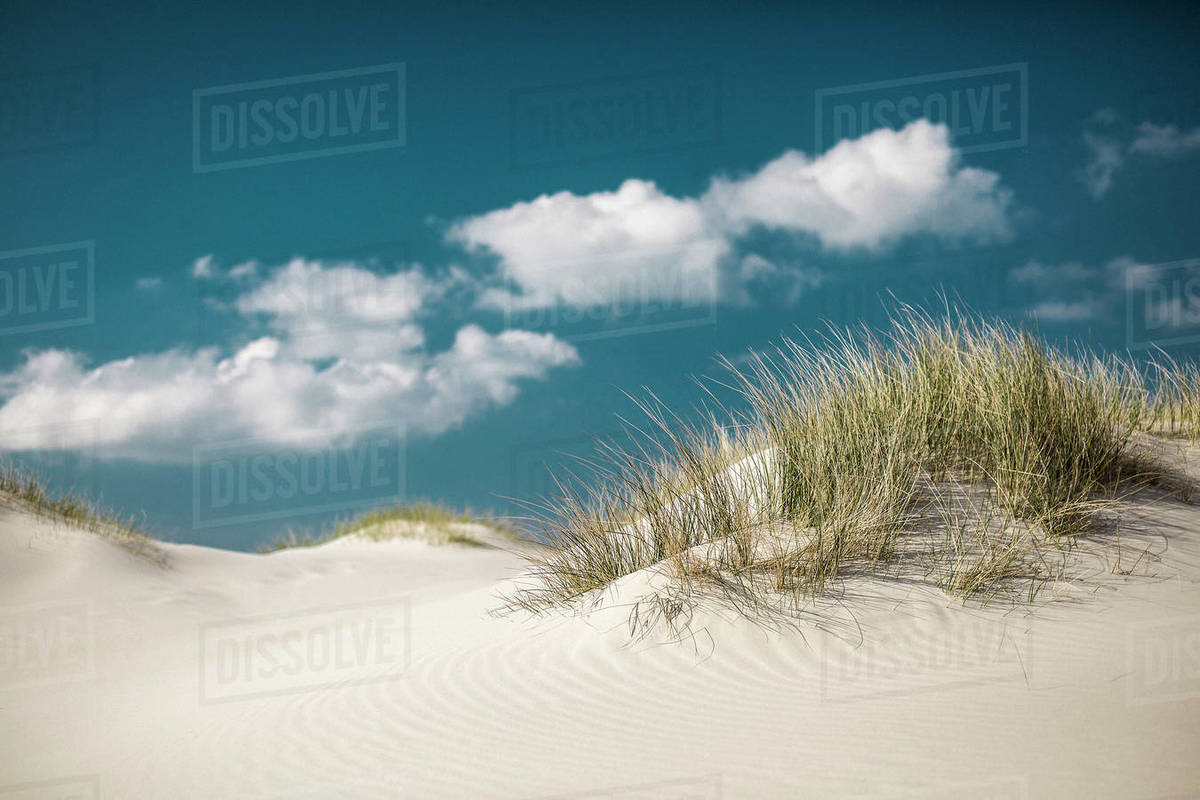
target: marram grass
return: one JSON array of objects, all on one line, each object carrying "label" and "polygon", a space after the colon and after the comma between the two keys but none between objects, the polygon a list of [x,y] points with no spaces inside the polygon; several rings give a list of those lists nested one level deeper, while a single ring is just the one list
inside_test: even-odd
[{"label": "marram grass", "polygon": [[513,536],[505,523],[490,517],[477,516],[469,512],[454,510],[436,503],[425,501],[418,501],[411,503],[373,509],[336,524],[330,533],[322,535],[297,535],[293,533],[277,538],[262,549],[265,553],[288,548],[315,546],[347,536],[356,535],[375,541],[385,541],[395,539],[413,539],[436,545],[490,546],[487,542],[475,536],[467,526],[479,525],[487,527],[504,536]]},{"label": "marram grass", "polygon": [[682,597],[707,586],[750,610],[782,596],[799,600],[820,595],[837,579],[854,574],[917,574],[956,596],[986,598],[1005,590],[1029,593],[1060,574],[1049,555],[1066,553],[1077,538],[1094,531],[1121,495],[1167,475],[1137,442],[1147,433],[1195,436],[1200,429],[1200,370],[1170,362],[1140,367],[1129,360],[1056,349],[1026,331],[954,311],[939,319],[904,307],[886,332],[833,332],[814,341],[786,339],[739,370],[725,361],[741,410],[710,417],[702,424],[686,423],[654,398],[640,402],[648,423],[632,448],[607,447],[599,481],[563,490],[540,514],[545,537],[558,547],[533,556],[533,580],[508,598],[513,606],[536,610],[569,604],[638,570],[664,563]]},{"label": "marram grass", "polygon": [[114,540],[131,552],[152,561],[162,562],[162,555],[152,539],[143,532],[132,517],[121,518],[76,493],[53,493],[34,475],[10,464],[0,468],[0,498],[17,505],[38,517],[73,527]]}]

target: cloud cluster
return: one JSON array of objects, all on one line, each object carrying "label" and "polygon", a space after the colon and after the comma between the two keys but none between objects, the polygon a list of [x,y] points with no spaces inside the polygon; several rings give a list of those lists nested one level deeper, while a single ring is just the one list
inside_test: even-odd
[{"label": "cloud cluster", "polygon": [[7,450],[92,448],[99,454],[153,461],[188,461],[196,444],[245,439],[288,445],[340,440],[369,423],[388,423],[418,434],[437,434],[490,406],[512,403],[523,380],[544,379],[552,368],[579,363],[575,349],[551,335],[515,330],[492,334],[472,324],[461,328],[448,350],[428,353],[419,316],[445,289],[415,268],[384,277],[350,265],[331,266],[297,259],[273,271],[263,282],[238,294],[233,308],[244,317],[263,316],[273,333],[244,343],[224,356],[217,348],[175,349],[89,366],[81,354],[59,350],[28,352],[15,370],[0,375],[0,438]]},{"label": "cloud cluster", "polygon": [[1200,128],[1184,132],[1174,125],[1157,125],[1146,120],[1131,131],[1113,109],[1105,108],[1097,112],[1084,124],[1083,139],[1089,160],[1076,174],[1094,200],[1098,200],[1106,196],[1113,186],[1115,176],[1126,164],[1130,157],[1142,157],[1159,161],[1176,159],[1200,150]]},{"label": "cloud cluster", "polygon": [[817,158],[790,150],[746,176],[714,178],[705,192],[696,197],[674,198],[649,181],[628,179],[617,190],[580,195],[564,191],[458,221],[448,230],[449,241],[497,256],[503,285],[484,294],[483,303],[494,306],[584,305],[602,302],[633,289],[654,300],[661,292],[678,301],[680,287],[689,287],[701,303],[726,283],[718,273],[724,266],[736,273],[743,260],[730,257],[739,238],[758,229],[809,238],[828,251],[879,250],[910,236],[930,235],[950,242],[1004,240],[1011,236],[1010,209],[1012,196],[992,171],[963,167],[945,126],[918,119],[899,131],[883,129],[843,142]]},{"label": "cloud cluster", "polygon": [[440,306],[522,309],[663,300],[676,304],[749,303],[764,294],[789,302],[823,281],[823,273],[791,257],[778,264],[745,249],[743,240],[758,231],[789,236],[826,251],[879,251],[909,236],[930,236],[949,241],[1009,238],[1011,195],[995,173],[963,166],[945,127],[920,120],[899,131],[881,130],[839,144],[818,158],[790,150],[746,176],[717,176],[698,197],[672,197],[651,181],[629,179],[614,190],[581,195],[563,191],[460,220],[445,235],[451,244],[485,256],[496,272],[473,276],[451,267],[432,276],[417,265],[385,273],[354,263],[327,263],[297,258],[271,269],[254,260],[224,268],[212,254],[196,259],[189,272],[198,285],[221,288],[206,304],[235,316],[242,338],[221,347],[179,348],[92,365],[79,353],[57,350],[25,353],[22,363],[0,377],[0,446],[8,450],[93,448],[101,454],[155,461],[189,459],[196,443],[248,439],[288,444],[343,437],[369,421],[402,424],[412,433],[437,434],[488,408],[513,402],[522,381],[545,379],[553,368],[579,363],[577,351],[551,334],[519,330],[490,333],[473,324],[460,328],[448,350],[429,352],[424,316]]},{"label": "cloud cluster", "polygon": [[1150,274],[1151,267],[1128,256],[1122,256],[1110,260],[1101,266],[1088,266],[1076,261],[1050,265],[1034,260],[1010,271],[1008,276],[1011,281],[1033,288],[1040,300],[1026,310],[1029,316],[1043,321],[1058,323],[1083,322],[1120,314],[1121,300],[1126,289]]}]

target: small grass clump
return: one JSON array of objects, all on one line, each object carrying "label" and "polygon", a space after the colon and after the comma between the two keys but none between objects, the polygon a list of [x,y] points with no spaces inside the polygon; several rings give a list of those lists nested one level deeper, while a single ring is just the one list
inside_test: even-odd
[{"label": "small grass clump", "polygon": [[355,517],[336,523],[331,531],[323,535],[308,535],[298,536],[292,533],[277,538],[263,548],[264,553],[288,548],[315,546],[347,536],[356,535],[375,541],[385,541],[395,539],[413,539],[436,545],[460,545],[478,547],[493,546],[471,530],[475,526],[484,526],[504,536],[515,537],[505,523],[489,517],[477,516],[469,512],[453,510],[440,504],[424,501],[369,510]]},{"label": "small grass clump", "polygon": [[514,606],[537,610],[570,603],[628,574],[663,562],[681,585],[705,584],[753,608],[779,595],[799,600],[822,594],[833,580],[855,574],[917,575],[965,599],[1012,589],[1029,592],[1062,573],[1048,554],[1069,552],[1072,541],[1097,529],[1121,494],[1165,477],[1164,470],[1137,442],[1147,432],[1196,436],[1200,429],[1200,371],[1172,364],[1152,364],[1149,377],[1130,361],[1056,349],[1026,331],[953,311],[940,319],[903,307],[886,332],[831,332],[817,341],[784,339],[770,354],[756,354],[742,370],[725,361],[740,410],[688,424],[653,399],[639,403],[650,424],[633,430],[637,446],[607,448],[596,482],[564,491],[541,515],[546,538],[559,544],[551,553],[533,555],[535,581],[509,598]]},{"label": "small grass clump", "polygon": [[0,498],[42,518],[112,539],[133,553],[153,561],[162,561],[161,556],[152,539],[141,530],[132,517],[122,518],[75,493],[53,493],[33,474],[10,464],[0,468]]}]

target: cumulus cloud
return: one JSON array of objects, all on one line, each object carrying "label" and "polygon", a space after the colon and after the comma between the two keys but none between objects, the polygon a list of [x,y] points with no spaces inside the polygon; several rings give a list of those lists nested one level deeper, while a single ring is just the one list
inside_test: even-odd
[{"label": "cumulus cloud", "polygon": [[[57,350],[29,351],[14,370],[0,375],[0,439],[7,450],[93,448],[101,454],[153,461],[187,461],[196,443],[246,438],[284,445],[314,443],[314,437],[336,441],[368,423],[392,422],[415,434],[435,434],[457,425],[488,407],[513,402],[521,381],[544,379],[552,368],[579,363],[575,349],[551,335],[512,330],[493,335],[474,325],[462,327],[447,350],[429,353],[417,318],[444,288],[415,269],[383,277],[350,265],[327,266],[297,259],[275,270],[264,282],[238,296],[232,307],[244,317],[263,316],[272,333],[223,352],[214,347],[137,355],[91,367],[79,353]],[[76,430],[88,441],[77,441],[63,429]]]},{"label": "cumulus cloud", "polygon": [[1087,163],[1076,174],[1093,198],[1099,200],[1111,190],[1116,174],[1125,167],[1131,156],[1163,161],[1183,157],[1200,149],[1200,127],[1186,132],[1171,124],[1159,125],[1145,120],[1131,132],[1113,109],[1107,108],[1097,112],[1084,124],[1083,141],[1089,157]]},{"label": "cumulus cloud", "polygon": [[163,288],[163,280],[158,277],[143,277],[135,280],[135,288],[142,291],[155,291]]},{"label": "cumulus cloud", "polygon": [[391,359],[424,344],[424,331],[416,318],[420,311],[443,296],[455,276],[433,279],[417,266],[383,276],[352,263],[327,264],[296,258],[274,271],[264,282],[238,296],[232,304],[235,311],[245,317],[264,318],[272,332],[286,342],[290,353],[302,359],[331,358],[343,353],[354,353],[358,358]]},{"label": "cumulus cloud", "polygon": [[815,236],[826,249],[879,249],[911,235],[928,234],[947,240],[1006,240],[1011,234],[1008,212],[1012,193],[1000,185],[997,173],[962,166],[946,127],[919,120],[898,131],[880,129],[853,140],[845,140],[815,160],[793,150],[783,154],[752,174],[738,179],[716,178],[702,200],[717,212],[726,230],[736,235],[756,226]]},{"label": "cumulus cloud", "polygon": [[473,251],[494,254],[498,259],[502,285],[482,294],[482,303],[493,306],[589,305],[603,303],[634,288],[646,298],[709,302],[717,288],[742,267],[734,254],[737,240],[758,229],[811,238],[829,250],[880,250],[912,235],[929,235],[953,242],[1003,240],[1012,235],[1009,213],[1012,197],[995,172],[963,167],[945,126],[918,120],[899,131],[883,129],[843,142],[816,159],[790,150],[749,175],[715,178],[699,197],[671,197],[650,181],[630,179],[615,190],[579,195],[564,191],[457,221],[448,231],[448,239]]},{"label": "cumulus cloud", "polygon": [[643,299],[677,299],[680,291],[688,292],[697,303],[714,300],[718,263],[729,251],[729,242],[705,217],[701,204],[695,199],[670,197],[649,181],[629,179],[615,191],[579,196],[565,190],[457,222],[449,231],[449,239],[473,250],[487,250],[499,256],[503,279],[519,289],[495,288],[483,294],[483,305],[530,307],[556,305],[588,306],[636,292]]}]

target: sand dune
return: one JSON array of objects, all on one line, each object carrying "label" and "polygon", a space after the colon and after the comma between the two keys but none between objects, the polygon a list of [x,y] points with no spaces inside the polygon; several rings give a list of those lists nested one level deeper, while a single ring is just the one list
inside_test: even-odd
[{"label": "sand dune", "polygon": [[1080,580],[1060,584],[1028,606],[966,606],[924,585],[855,580],[810,609],[797,627],[773,630],[716,606],[699,608],[684,639],[673,641],[661,626],[631,639],[629,611],[655,576],[648,570],[621,581],[584,615],[492,614],[523,568],[520,556],[500,549],[344,538],[320,546],[254,555],[163,543],[160,564],[106,539],[7,509],[0,515],[0,719],[0,796],[28,798],[368,798],[1113,797],[1180,797],[1200,784],[1200,508],[1161,498],[1124,535],[1121,553],[1135,569],[1128,577],[1082,555]]}]

